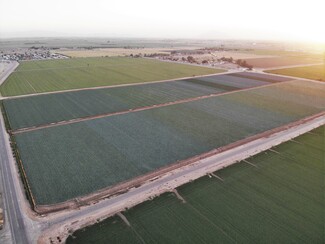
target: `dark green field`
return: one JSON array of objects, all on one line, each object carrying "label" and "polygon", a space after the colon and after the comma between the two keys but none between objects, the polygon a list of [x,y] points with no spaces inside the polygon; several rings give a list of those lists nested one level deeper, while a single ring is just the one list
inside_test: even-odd
[{"label": "dark green field", "polygon": [[224,179],[224,181],[214,178],[205,177],[183,186],[178,189],[179,193],[187,202],[183,204],[174,194],[168,193],[138,206],[123,213],[132,226],[127,226],[117,215],[100,223],[78,231],[68,238],[67,244],[112,243],[256,243],[325,243],[324,224],[324,204],[325,144],[324,126],[323,126],[292,141],[284,143],[274,148],[278,153],[266,151],[247,160],[256,165],[256,168],[243,162],[231,166],[215,173]]},{"label": "dark green field", "polygon": [[180,78],[196,75],[200,75],[218,73],[222,72],[223,70],[214,69],[189,65],[171,63],[139,58],[129,58],[116,57],[112,58],[82,58],[58,60],[36,61],[31,61],[21,62],[16,71],[12,73],[4,83],[0,86],[0,93],[4,96],[11,96],[47,92],[83,88],[145,82],[151,81]]},{"label": "dark green field", "polygon": [[132,109],[177,101],[206,95],[222,93],[247,88],[271,84],[277,82],[286,81],[290,79],[262,74],[255,74],[259,77],[252,76],[254,73],[235,73],[237,74],[215,75],[167,82],[155,83],[149,83],[141,85],[77,91],[25,97],[21,98],[9,99],[3,101],[12,130],[35,126],[43,125],[57,122],[97,115],[125,111]]},{"label": "dark green field", "polygon": [[51,204],[61,202],[79,196],[88,194],[100,189],[112,186],[118,183],[155,170],[173,163],[214,149],[267,130],[272,129],[317,113],[323,111],[325,107],[325,86],[313,82],[295,81],[290,81],[247,91],[241,91],[233,93],[175,105],[103,118],[16,134],[15,138],[31,189],[38,205]]}]

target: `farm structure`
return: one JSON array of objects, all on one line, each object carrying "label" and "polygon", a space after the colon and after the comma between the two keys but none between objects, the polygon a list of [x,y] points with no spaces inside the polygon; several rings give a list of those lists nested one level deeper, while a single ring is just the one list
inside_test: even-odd
[{"label": "farm structure", "polygon": [[0,92],[2,96],[10,96],[48,92],[73,89],[92,87],[109,86],[114,85],[146,82],[159,80],[172,79],[201,75],[219,73],[224,70],[201,67],[190,65],[179,64],[163,62],[156,60],[137,58],[109,57],[111,58],[80,58],[59,60],[31,61],[21,62],[16,71],[12,73],[0,88]]},{"label": "farm structure", "polygon": [[275,84],[271,86],[255,88],[189,102],[102,118],[15,134],[14,137],[29,185],[30,192],[37,206],[61,203],[80,196],[84,196],[116,185],[169,166],[175,165],[182,161],[255,135],[319,113],[324,111],[325,105],[325,87],[321,83],[302,81],[289,81]]},{"label": "farm structure", "polygon": [[323,126],[312,131],[238,163],[218,171],[212,175],[204,177],[182,186],[177,189],[177,196],[173,193],[166,193],[150,201],[145,202],[133,208],[87,228],[78,230],[67,239],[67,244],[80,243],[248,243],[287,243],[291,242],[300,243],[323,243],[325,239],[323,227],[324,186],[323,177],[325,173],[324,169],[325,127]]},{"label": "farm structure", "polygon": [[291,80],[287,78],[261,74],[243,73],[220,75],[215,75],[175,81],[152,83],[119,87],[86,90],[24,97],[13,99],[7,99],[3,101],[8,117],[11,129],[14,130],[44,125],[95,116],[101,116],[139,108],[168,103],[217,94],[259,86],[263,86],[278,82]]}]

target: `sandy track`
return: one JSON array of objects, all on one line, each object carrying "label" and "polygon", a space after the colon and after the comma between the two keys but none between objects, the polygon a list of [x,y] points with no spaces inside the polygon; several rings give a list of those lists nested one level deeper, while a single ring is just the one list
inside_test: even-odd
[{"label": "sandy track", "polygon": [[6,70],[0,74],[0,87],[2,84],[9,76],[19,65],[20,64],[16,61],[11,61],[9,65],[7,67],[6,65]]}]

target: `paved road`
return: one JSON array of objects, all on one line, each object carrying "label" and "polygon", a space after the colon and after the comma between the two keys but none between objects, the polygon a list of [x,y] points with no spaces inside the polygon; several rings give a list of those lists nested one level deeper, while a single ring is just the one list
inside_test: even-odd
[{"label": "paved road", "polygon": [[21,244],[28,243],[26,231],[23,214],[19,204],[18,197],[18,193],[16,190],[16,185],[14,181],[11,167],[15,167],[15,163],[11,155],[8,155],[7,141],[4,124],[2,117],[1,115],[0,118],[0,168],[4,191],[4,209],[7,213],[8,219],[5,219],[6,223],[4,224],[9,224],[13,243],[17,243]]}]

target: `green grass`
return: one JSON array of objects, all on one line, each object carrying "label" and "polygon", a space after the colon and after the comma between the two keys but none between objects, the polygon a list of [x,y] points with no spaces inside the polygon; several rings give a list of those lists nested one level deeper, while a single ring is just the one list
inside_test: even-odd
[{"label": "green grass", "polygon": [[20,154],[29,182],[33,194],[37,204],[49,204],[61,202],[81,195],[85,195],[95,191],[152,171],[180,160],[194,156],[256,134],[297,120],[324,110],[325,106],[325,87],[320,84],[304,81],[281,83],[270,86],[213,97],[196,101],[121,115],[108,117],[33,131],[15,135]]},{"label": "green grass", "polygon": [[34,61],[22,62],[15,72],[12,73],[0,88],[0,93],[4,96],[10,96],[74,89],[92,87],[105,86],[145,82],[168,79],[172,79],[191,76],[218,73],[224,70],[220,70],[189,65],[171,63],[139,58],[129,58],[115,57],[113,58],[81,58],[60,60]]},{"label": "green grass", "polygon": [[291,68],[281,69],[271,70],[265,71],[268,73],[278,74],[283,75],[292,76],[302,78],[312,79],[314,80],[325,81],[325,64],[321,65],[307,66],[303,67]]},{"label": "green grass", "polygon": [[92,226],[77,231],[67,239],[67,244],[77,243],[81,244],[88,243],[208,243],[324,243],[325,239],[324,230],[324,173],[324,155],[325,141],[324,126],[312,131],[316,134],[306,134],[294,139],[303,144],[289,141],[274,148],[279,154],[269,151],[261,153],[249,159],[257,168],[242,162],[216,172],[217,175],[223,178],[223,182],[215,178],[204,177],[179,188],[178,192],[187,202],[183,203],[171,193],[167,193],[151,201],[146,202],[123,213],[132,226],[127,226],[117,215]]}]

